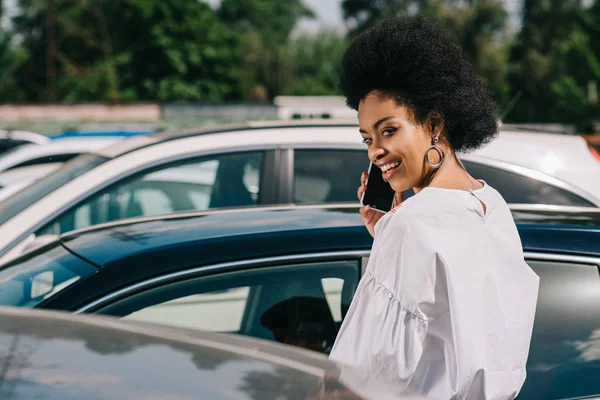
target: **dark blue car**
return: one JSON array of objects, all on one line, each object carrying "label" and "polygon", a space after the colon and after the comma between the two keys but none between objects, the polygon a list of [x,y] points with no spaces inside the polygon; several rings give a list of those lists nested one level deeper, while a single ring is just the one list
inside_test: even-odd
[{"label": "dark blue car", "polygon": [[[356,208],[296,207],[185,214],[125,221],[93,227],[63,235],[60,240],[33,251],[6,265],[0,272],[0,304],[103,314],[133,320],[214,331],[237,333],[306,347],[325,353],[330,349],[368,259],[372,240],[363,225]],[[600,397],[600,232],[598,214],[560,214],[540,212],[515,213],[527,261],[542,280],[528,368],[528,377],[520,397],[526,399],[567,399]]]}]

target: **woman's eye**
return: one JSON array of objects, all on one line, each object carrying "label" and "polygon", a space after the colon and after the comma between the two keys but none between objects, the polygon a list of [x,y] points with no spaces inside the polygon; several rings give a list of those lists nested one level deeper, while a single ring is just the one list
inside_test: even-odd
[{"label": "woman's eye", "polygon": [[363,138],[362,142],[365,144],[367,144],[367,145],[371,143],[372,139],[370,138]]},{"label": "woman's eye", "polygon": [[390,129],[386,129],[382,131],[382,135],[385,136],[389,136],[393,134],[396,130],[397,129],[392,128],[388,128]]}]

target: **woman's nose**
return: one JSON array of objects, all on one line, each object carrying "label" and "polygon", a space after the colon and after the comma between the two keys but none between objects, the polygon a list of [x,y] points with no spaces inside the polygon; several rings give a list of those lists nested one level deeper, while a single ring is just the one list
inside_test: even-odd
[{"label": "woman's nose", "polygon": [[370,160],[375,163],[376,162],[382,158],[385,154],[385,149],[376,145],[373,143],[369,149],[368,154]]}]

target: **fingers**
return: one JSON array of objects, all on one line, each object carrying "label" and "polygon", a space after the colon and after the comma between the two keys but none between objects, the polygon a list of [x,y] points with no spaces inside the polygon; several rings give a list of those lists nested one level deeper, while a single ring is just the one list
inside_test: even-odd
[{"label": "fingers", "polygon": [[366,181],[368,177],[368,176],[367,172],[363,172],[361,175],[361,185],[358,189],[357,194],[358,200],[361,201],[363,195],[365,190],[366,190]]},{"label": "fingers", "polygon": [[371,210],[370,206],[365,206],[360,208],[360,214],[362,218],[365,225],[370,225],[373,221],[376,212],[372,210]]}]

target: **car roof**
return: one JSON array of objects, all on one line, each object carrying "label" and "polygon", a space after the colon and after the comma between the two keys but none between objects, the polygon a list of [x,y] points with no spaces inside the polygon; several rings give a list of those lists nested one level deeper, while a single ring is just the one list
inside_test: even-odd
[{"label": "car roof", "polygon": [[296,388],[292,398],[304,390],[307,397],[322,389],[322,378],[339,372],[335,363],[316,353],[290,346],[238,336],[154,326],[147,324],[127,322],[105,317],[77,315],[20,308],[0,307],[0,341],[6,344],[6,356],[11,359],[6,381],[14,398],[42,398],[71,400],[85,398],[178,398],[253,398],[253,393],[263,399],[281,396],[281,387]]},{"label": "car roof", "polygon": [[71,251],[99,266],[109,267],[123,259],[159,257],[165,260],[161,265],[164,270],[178,266],[177,254],[184,250],[186,257],[195,258],[205,264],[299,253],[353,250],[360,248],[368,249],[371,244],[370,236],[363,226],[356,206],[340,205],[336,207],[329,206],[245,208],[171,215],[154,218],[141,218],[90,227],[61,235],[61,242]]},{"label": "car roof", "polygon": [[[143,259],[161,258],[164,270],[176,267],[178,254],[185,253],[192,259],[201,260],[203,264],[219,263],[247,259],[299,254],[370,249],[372,240],[362,223],[357,206],[351,205],[325,206],[270,207],[200,212],[119,221],[114,223],[95,226],[64,234],[61,238],[62,243],[71,251],[101,267],[110,266],[126,259],[128,263],[142,263]],[[546,252],[596,256],[600,256],[600,225],[573,225],[579,213],[538,212],[519,211],[515,216],[525,251]],[[598,216],[590,211],[590,220],[594,221]]]},{"label": "car roof", "polygon": [[49,138],[39,133],[17,130],[4,130],[0,129],[0,140],[13,140],[24,141],[41,144],[49,142],[50,140]]},{"label": "car roof", "polygon": [[77,153],[86,153],[93,152],[123,139],[118,137],[95,137],[91,138],[70,138],[58,139],[45,144],[26,144],[18,147],[0,158],[0,172],[14,165],[17,165],[23,162],[41,157],[64,154]]},{"label": "car roof", "polygon": [[[358,126],[357,121],[341,120],[321,120],[317,121],[309,120],[289,121],[251,121],[243,123],[229,124],[212,126],[161,131],[147,135],[133,137],[124,140],[117,145],[114,145],[97,152],[97,154],[109,158],[115,158],[143,148],[170,141],[184,138],[212,134],[222,134],[230,132],[277,129],[310,128],[337,127],[351,127],[355,128],[358,136]],[[348,139],[354,143],[358,142],[357,136]]]},{"label": "car roof", "polygon": [[[358,130],[358,122],[354,119],[333,119],[329,120],[325,119],[319,120],[302,119],[300,120],[279,120],[257,121],[249,121],[242,123],[227,124],[160,131],[146,135],[129,138],[118,144],[102,150],[99,154],[108,158],[115,158],[139,149],[165,142],[189,137],[213,134],[232,132],[274,129],[315,128],[352,128]],[[566,137],[558,134],[522,132],[514,129],[510,130],[500,128],[501,137],[520,137],[527,138],[532,134],[539,141],[541,136],[543,138],[549,137]]]}]

